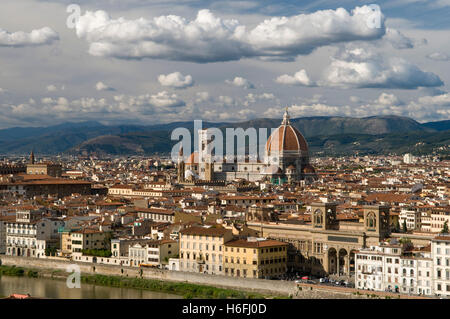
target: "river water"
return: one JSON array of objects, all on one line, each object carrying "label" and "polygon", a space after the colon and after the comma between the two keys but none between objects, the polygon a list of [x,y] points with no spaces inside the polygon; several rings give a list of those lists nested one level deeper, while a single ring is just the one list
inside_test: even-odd
[{"label": "river water", "polygon": [[81,288],[67,288],[65,280],[59,280],[43,278],[16,277],[4,275],[0,277],[0,297],[6,297],[14,293],[23,294],[29,293],[32,297],[56,299],[180,299],[182,296],[144,290],[128,288],[120,288],[94,285],[81,283]]}]

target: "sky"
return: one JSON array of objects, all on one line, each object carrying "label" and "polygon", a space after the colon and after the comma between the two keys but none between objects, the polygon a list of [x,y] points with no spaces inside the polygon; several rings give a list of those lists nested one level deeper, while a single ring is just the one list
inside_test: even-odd
[{"label": "sky", "polygon": [[394,115],[410,117],[420,122],[450,120],[450,0],[396,0],[372,2],[348,0],[340,1],[314,0],[297,1],[291,0],[228,1],[203,0],[1,0],[0,8],[0,128],[23,126],[48,126],[65,122],[98,121],[107,124],[141,124],[146,125],[200,119],[215,122],[234,122],[257,118],[281,118],[286,105],[292,117],[325,116],[364,117],[378,115]]}]

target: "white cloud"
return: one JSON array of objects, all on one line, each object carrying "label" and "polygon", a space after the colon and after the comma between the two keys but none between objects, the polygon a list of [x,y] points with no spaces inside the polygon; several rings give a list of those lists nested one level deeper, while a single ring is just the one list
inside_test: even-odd
[{"label": "white cloud", "polygon": [[57,32],[48,27],[43,28],[34,30],[28,33],[23,31],[9,32],[0,28],[0,47],[4,46],[7,47],[21,47],[30,46],[49,45],[59,40],[59,36]]},{"label": "white cloud", "polygon": [[394,48],[399,49],[409,49],[414,47],[414,41],[410,38],[406,36],[398,30],[390,28],[386,28],[386,33],[383,39],[387,40]]},{"label": "white cloud", "polygon": [[206,110],[203,114],[203,115],[206,120],[217,121],[244,121],[255,117],[256,113],[254,110],[248,109],[243,109],[236,112],[222,112],[219,110]]},{"label": "white cloud", "polygon": [[54,92],[58,90],[56,86],[54,85],[48,85],[46,89],[47,89],[48,92]]},{"label": "white cloud", "polygon": [[246,106],[247,106],[251,103],[255,103],[258,101],[264,100],[266,101],[273,100],[275,99],[275,95],[271,93],[267,93],[257,94],[249,93],[245,98],[244,102],[242,103]]},{"label": "white cloud", "polygon": [[361,98],[357,96],[351,96],[350,95],[349,100],[354,103],[358,103],[361,102]]},{"label": "white cloud", "polygon": [[[330,105],[323,103],[313,103],[295,104],[289,107],[289,112],[292,117],[323,116],[337,116],[360,117],[366,117],[380,115],[392,115],[403,116],[413,118],[419,121],[431,121],[444,120],[450,118],[450,94],[446,93],[435,96],[424,96],[412,101],[405,103],[392,94],[384,93],[374,100],[364,104],[359,104],[355,106],[345,105]],[[264,116],[272,118],[281,118],[285,109],[278,107],[273,107],[268,109],[264,112]]]},{"label": "white cloud", "polygon": [[186,88],[192,86],[193,86],[194,82],[191,75],[187,75],[185,76],[179,72],[174,72],[166,75],[162,74],[158,76],[158,80],[161,85],[164,86],[175,88]]},{"label": "white cloud", "polygon": [[307,74],[306,70],[302,69],[300,71],[296,72],[293,76],[286,74],[280,76],[275,80],[277,83],[290,85],[309,86],[314,86],[315,84],[309,77]]},{"label": "white cloud", "polygon": [[210,96],[209,92],[203,91],[201,92],[197,92],[196,95],[196,100],[194,100],[198,103],[206,102],[211,100],[211,96]]},{"label": "white cloud", "polygon": [[224,106],[233,106],[235,103],[235,99],[229,96],[219,96],[218,100],[221,105]]},{"label": "white cloud", "polygon": [[437,61],[448,61],[450,60],[450,56],[444,53],[439,52],[435,52],[428,55],[427,54],[427,58]]},{"label": "white cloud", "polygon": [[95,86],[97,91],[115,91],[115,89],[100,81],[99,82],[95,84],[97,85]]},{"label": "white cloud", "polygon": [[254,89],[255,87],[250,81],[244,78],[240,77],[236,77],[232,80],[226,80],[225,82],[229,84],[247,89]]},{"label": "white cloud", "polygon": [[378,98],[375,102],[384,105],[398,105],[403,104],[394,94],[390,94],[383,92]]},{"label": "white cloud", "polygon": [[185,102],[179,99],[176,94],[171,94],[167,91],[163,91],[156,94],[152,95],[151,94],[149,101],[151,105],[156,107],[165,109],[170,108],[185,106]]},{"label": "white cloud", "polygon": [[363,88],[381,88],[414,89],[421,87],[436,87],[444,85],[442,81],[435,73],[422,71],[416,66],[401,58],[396,57],[388,58],[370,52],[362,48],[354,48],[352,49],[347,49],[338,53],[325,72],[325,80],[319,83],[324,86],[352,87]]},{"label": "white cloud", "polygon": [[385,34],[384,15],[380,15],[381,27],[375,28],[369,24],[374,14],[369,6],[361,6],[349,12],[342,8],[334,10],[325,10],[288,17],[276,17],[265,20],[252,29],[234,19],[221,19],[208,10],[200,10],[195,20],[190,21],[176,15],[161,16],[148,20],[144,18],[129,20],[123,18],[113,19],[105,11],[87,12],[79,18],[76,24],[76,33],[78,37],[86,40],[89,44],[89,53],[94,56],[111,57],[126,59],[137,59],[148,58],[194,62],[201,63],[237,60],[244,58],[259,57],[267,59],[293,60],[296,56],[310,54],[315,48],[336,43],[363,40],[372,40],[381,38]]}]

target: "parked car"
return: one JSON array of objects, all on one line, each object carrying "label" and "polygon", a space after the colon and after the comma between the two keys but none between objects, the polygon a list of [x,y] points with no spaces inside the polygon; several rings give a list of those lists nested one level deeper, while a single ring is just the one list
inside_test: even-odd
[{"label": "parked car", "polygon": [[329,281],[330,280],[326,277],[322,277],[324,278],[320,278],[319,281],[321,283],[328,283]]}]

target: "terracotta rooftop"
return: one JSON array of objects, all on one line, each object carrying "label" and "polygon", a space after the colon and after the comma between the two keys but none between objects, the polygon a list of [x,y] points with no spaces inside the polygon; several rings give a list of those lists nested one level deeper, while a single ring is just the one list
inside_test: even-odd
[{"label": "terracotta rooftop", "polygon": [[286,243],[279,241],[273,240],[249,241],[245,239],[240,239],[231,241],[225,243],[225,246],[232,247],[256,248],[270,247],[281,246],[288,246],[288,243]]}]

